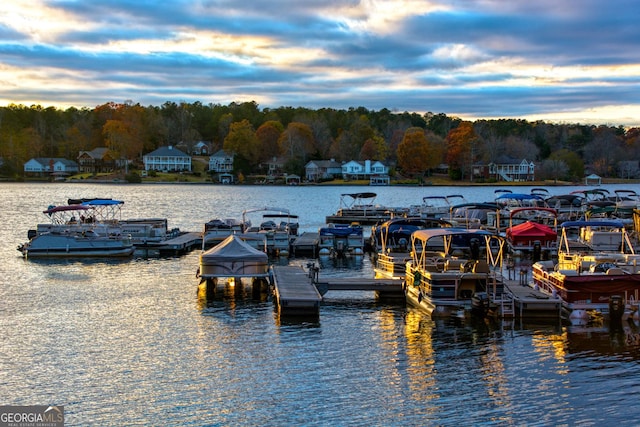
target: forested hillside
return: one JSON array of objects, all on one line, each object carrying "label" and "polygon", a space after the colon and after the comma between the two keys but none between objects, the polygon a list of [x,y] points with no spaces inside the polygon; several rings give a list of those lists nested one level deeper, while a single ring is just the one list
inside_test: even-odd
[{"label": "forested hillside", "polygon": [[0,174],[11,177],[21,175],[24,162],[35,157],[60,157],[75,160],[79,152],[105,146],[116,152],[119,158],[140,162],[143,154],[162,146],[180,144],[188,149],[200,141],[209,142],[213,151],[222,148],[236,153],[237,168],[244,173],[260,173],[265,161],[277,157],[285,158],[287,172],[301,174],[304,164],[312,159],[359,160],[381,160],[392,166],[392,171],[408,176],[421,175],[447,163],[451,177],[462,180],[469,176],[472,164],[496,162],[503,156],[536,161],[541,179],[579,179],[587,172],[607,177],[639,178],[638,161],[640,157],[640,129],[591,124],[550,123],[511,119],[466,121],[440,113],[393,112],[387,109],[373,111],[362,107],[345,110],[283,107],[261,109],[255,102],[233,103],[227,105],[168,102],[160,106],[144,106],[128,102],[123,104],[109,103],[90,109],[59,109],[51,107],[12,105],[0,108],[0,155],[4,160]]}]

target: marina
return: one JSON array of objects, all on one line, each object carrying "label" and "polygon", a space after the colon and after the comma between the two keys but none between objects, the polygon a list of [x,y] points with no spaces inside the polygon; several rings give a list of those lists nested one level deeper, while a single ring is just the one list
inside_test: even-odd
[{"label": "marina", "polygon": [[[243,287],[221,278],[216,295],[211,297],[195,292],[202,278],[195,277],[200,262],[202,226],[212,218],[237,218],[244,206],[275,204],[299,213],[300,233],[311,241],[334,207],[328,202],[345,188],[272,187],[263,199],[264,187],[229,186],[46,184],[2,184],[0,188],[8,206],[20,206],[20,216],[10,209],[0,213],[6,226],[0,233],[6,242],[0,273],[10,278],[0,289],[3,305],[0,316],[8,340],[0,367],[8,375],[0,388],[15,404],[47,401],[64,406],[70,425],[155,424],[160,420],[169,424],[273,425],[382,424],[388,425],[481,424],[496,418],[508,424],[572,425],[576,411],[594,423],[630,425],[624,411],[635,404],[633,391],[640,376],[634,366],[640,358],[640,323],[632,317],[616,325],[604,318],[577,325],[558,318],[555,299],[531,286],[532,260],[524,258],[503,264],[504,293],[515,298],[501,300],[501,317],[432,317],[402,300],[402,279],[375,278],[375,260],[370,256],[338,258],[293,254],[288,258],[269,258],[274,270],[294,270],[290,284],[316,290],[317,316],[281,314],[273,293],[253,291],[252,277],[242,277]],[[44,203],[80,195],[103,195],[127,201],[127,210],[142,218],[167,218],[175,228],[192,231],[193,250],[155,258],[137,252],[127,259],[24,259],[14,248],[24,240],[25,231],[39,221]],[[467,201],[492,196],[493,189],[376,187],[380,198],[391,205],[408,206],[435,192],[442,194],[463,193]],[[459,401],[481,401],[484,409],[459,412]],[[388,285],[398,297],[379,297],[374,287]],[[313,409],[313,419],[299,412],[299,404]],[[309,275],[309,262],[319,269],[316,280]],[[608,390],[606,402],[602,401],[602,389]],[[301,211],[300,200],[311,200]],[[43,378],[65,378],[53,383]]]}]

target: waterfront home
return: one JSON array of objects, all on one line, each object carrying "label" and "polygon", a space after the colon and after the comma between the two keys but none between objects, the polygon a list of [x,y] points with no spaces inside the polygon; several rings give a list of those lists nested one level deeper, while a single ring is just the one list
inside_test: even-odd
[{"label": "waterfront home", "polygon": [[147,171],[152,170],[165,172],[178,171],[186,171],[190,172],[192,169],[191,157],[183,152],[172,146],[164,146],[166,147],[161,147],[143,156],[144,169]]},{"label": "waterfront home", "polygon": [[79,173],[90,173],[94,174],[99,173],[105,173],[112,172],[116,166],[116,158],[115,153],[106,147],[99,147],[89,151],[80,151],[77,160],[79,167]]},{"label": "waterfront home", "polygon": [[78,164],[74,161],[62,158],[32,158],[24,164],[24,171],[25,175],[32,176],[46,177],[47,176],[58,176],[62,177],[74,174],[78,172]]},{"label": "waterfront home", "polygon": [[234,154],[221,149],[209,157],[209,172],[214,172],[220,174],[230,174],[233,172]]},{"label": "waterfront home", "polygon": [[329,160],[310,160],[305,166],[305,176],[307,181],[315,182],[322,180],[330,180],[342,176],[342,164],[334,159]]},{"label": "waterfront home", "polygon": [[268,179],[272,180],[279,176],[282,176],[284,172],[284,167],[287,160],[283,157],[273,157],[269,160],[264,162],[263,164],[266,168],[267,174]]},{"label": "waterfront home", "polygon": [[492,178],[501,181],[515,182],[520,181],[533,181],[535,178],[535,163],[526,159],[521,160],[505,156],[501,156],[494,162],[489,163],[484,172],[485,178]]},{"label": "waterfront home", "polygon": [[373,176],[381,176],[388,175],[389,171],[389,167],[378,161],[370,161],[372,160],[358,161],[352,160],[342,165],[342,171],[343,179],[347,180],[350,179],[369,179]]}]

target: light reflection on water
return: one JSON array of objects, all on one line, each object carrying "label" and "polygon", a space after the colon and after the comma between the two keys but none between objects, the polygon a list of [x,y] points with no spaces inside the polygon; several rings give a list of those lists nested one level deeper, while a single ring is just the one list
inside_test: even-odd
[{"label": "light reflection on water", "polygon": [[[307,321],[280,320],[269,297],[228,291],[218,299],[203,302],[196,293],[197,251],[178,258],[82,261],[37,261],[21,259],[15,247],[26,239],[26,231],[42,220],[40,212],[49,204],[62,203],[72,197],[111,197],[125,200],[125,217],[168,217],[170,226],[196,232],[210,218],[237,217],[243,209],[261,206],[280,206],[300,215],[302,230],[311,231],[324,224],[324,217],[337,209],[340,192],[355,191],[339,187],[227,187],[176,185],[0,184],[4,209],[0,211],[2,247],[0,299],[0,326],[3,336],[0,351],[0,395],[4,404],[65,404],[68,425],[397,425],[466,425],[637,424],[629,412],[640,394],[640,334],[636,325],[581,327],[516,322],[466,323],[434,321],[393,301],[376,301],[369,292],[327,293],[319,319]],[[424,188],[379,189],[379,203],[402,205],[419,202],[423,196],[436,191],[449,194],[481,190]],[[371,261],[365,257],[354,262],[321,261],[321,275],[371,275]],[[292,260],[292,264],[305,265],[308,260]],[[493,189],[484,189],[487,198]]]}]

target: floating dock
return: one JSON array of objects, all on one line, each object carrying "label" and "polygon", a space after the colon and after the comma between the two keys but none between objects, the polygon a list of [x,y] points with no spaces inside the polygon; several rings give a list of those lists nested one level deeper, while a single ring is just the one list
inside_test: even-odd
[{"label": "floating dock", "polygon": [[161,256],[174,256],[184,254],[202,246],[202,233],[198,232],[185,232],[173,238],[156,242],[148,242],[145,244],[135,244],[136,251],[145,251],[148,253],[156,253]]},{"label": "floating dock", "polygon": [[281,315],[290,316],[319,316],[319,308],[322,297],[313,283],[309,275],[302,267],[288,266],[271,266],[272,281],[275,291],[276,303]]},{"label": "floating dock", "polygon": [[505,288],[512,297],[513,301],[511,308],[503,304],[503,317],[531,318],[546,319],[560,318],[562,314],[562,300],[558,298],[553,298],[533,288],[526,283],[522,283],[514,280],[509,280],[505,282]]},{"label": "floating dock", "polygon": [[319,233],[317,232],[304,232],[295,238],[291,245],[292,251],[293,256],[307,256],[316,257],[318,253]]},{"label": "floating dock", "polygon": [[402,286],[402,280],[370,278],[335,278],[319,280],[317,267],[313,267],[307,272],[302,267],[288,266],[271,266],[272,280],[275,291],[276,303],[282,315],[301,316],[319,316],[319,309],[322,297],[328,290],[341,291],[374,291],[379,296],[397,297],[404,296]]},{"label": "floating dock", "polygon": [[315,281],[315,285],[319,292],[323,295],[328,291],[332,290],[339,291],[375,291],[378,296],[383,296],[404,297],[404,292],[402,286],[403,280],[399,279],[379,278],[329,278]]}]

